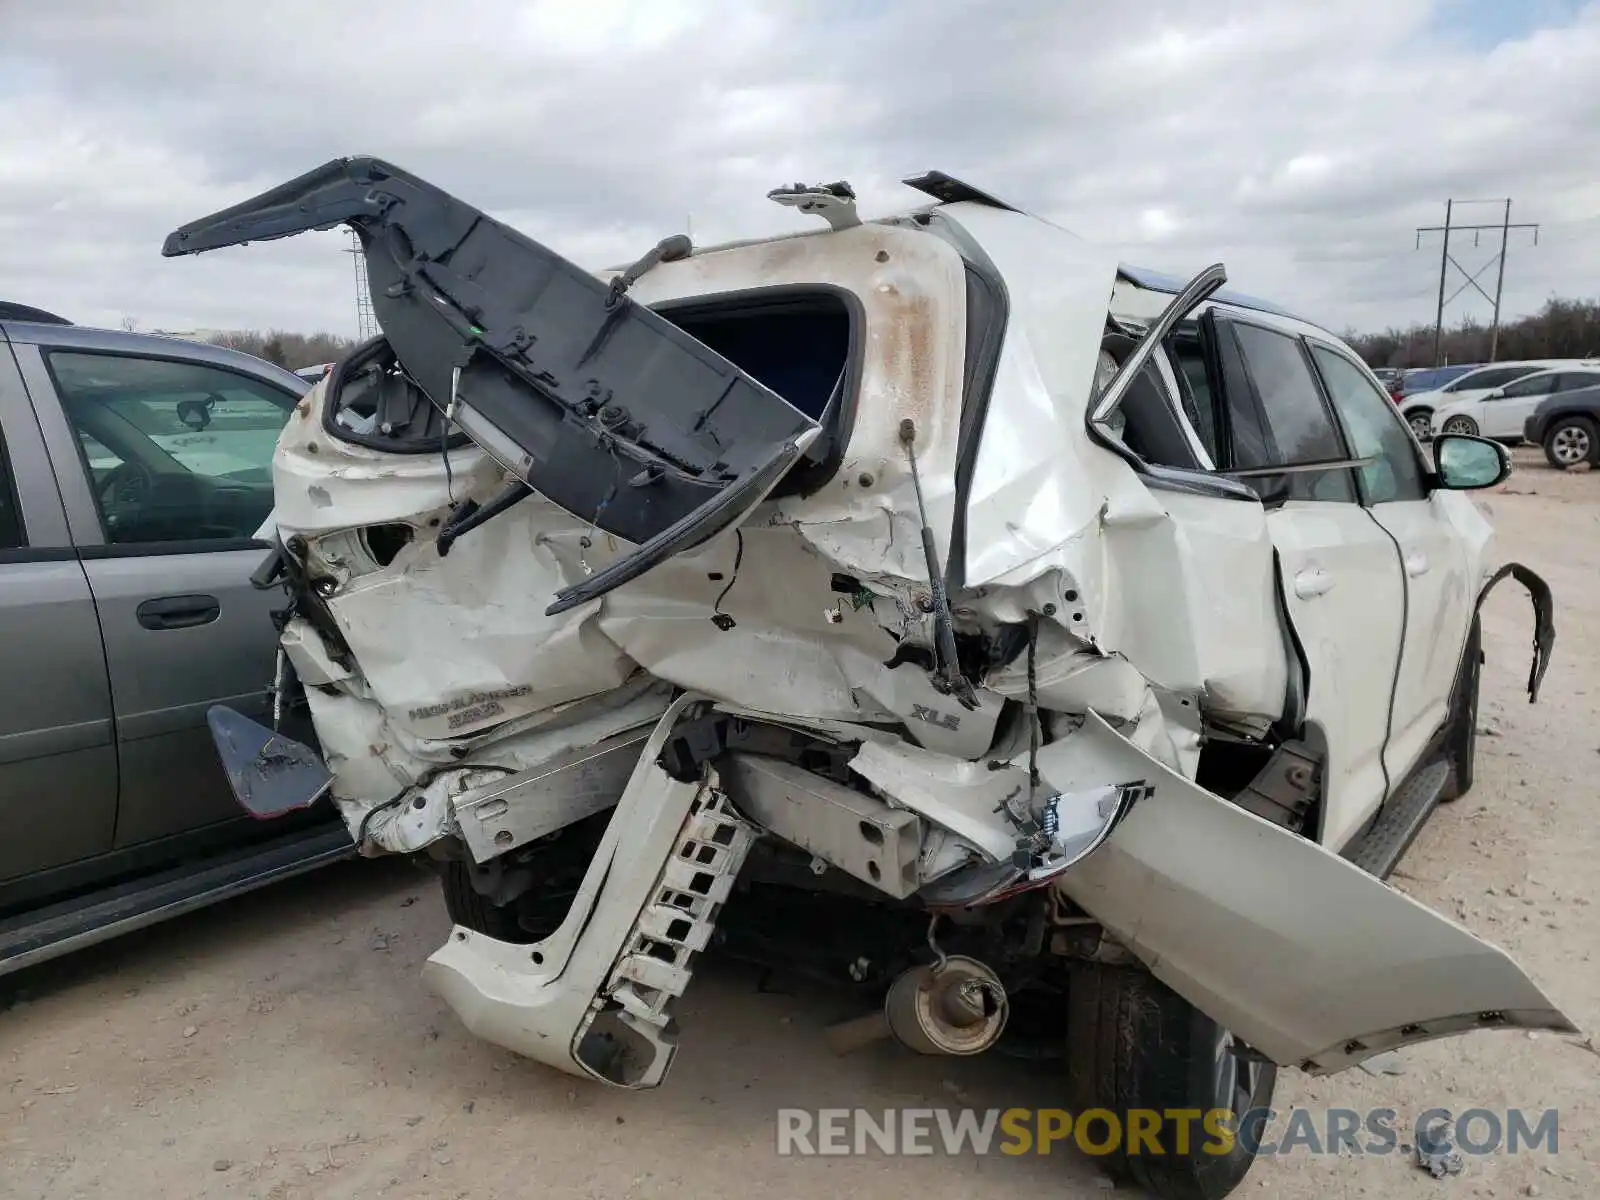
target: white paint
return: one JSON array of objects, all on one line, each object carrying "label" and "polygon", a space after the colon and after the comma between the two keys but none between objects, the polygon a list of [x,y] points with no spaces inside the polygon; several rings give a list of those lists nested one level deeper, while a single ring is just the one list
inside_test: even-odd
[{"label": "white paint", "polygon": [[1322,1074],[1349,1066],[1372,1054],[1476,1027],[1479,1012],[1503,1012],[1506,1025],[1572,1031],[1573,1025],[1505,953],[1325,849],[1232,805],[1152,761],[1092,714],[1080,735],[1045,750],[1040,770],[1055,789],[1081,789],[1110,778],[1146,777],[1156,790],[1134,806],[1103,847],[1065,874],[1058,886],[1117,935],[1161,979],[1246,1042],[1277,1062]]}]

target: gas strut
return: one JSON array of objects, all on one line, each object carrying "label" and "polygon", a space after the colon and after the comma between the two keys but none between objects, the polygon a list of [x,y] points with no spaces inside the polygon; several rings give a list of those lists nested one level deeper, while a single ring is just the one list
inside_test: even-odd
[{"label": "gas strut", "polygon": [[914,421],[904,418],[899,425],[899,439],[908,456],[919,517],[921,540],[929,581],[934,623],[936,671],[933,682],[940,692],[953,696],[967,709],[977,708],[977,700],[971,684],[960,671],[953,629],[953,623],[933,533],[928,523],[914,447],[916,433]]},{"label": "gas strut", "polygon": [[520,480],[515,480],[481,506],[470,500],[463,501],[440,531],[437,538],[437,549],[440,557],[447,556],[454,541],[462,535],[484,524],[494,517],[504,512],[533,493],[533,489]]}]

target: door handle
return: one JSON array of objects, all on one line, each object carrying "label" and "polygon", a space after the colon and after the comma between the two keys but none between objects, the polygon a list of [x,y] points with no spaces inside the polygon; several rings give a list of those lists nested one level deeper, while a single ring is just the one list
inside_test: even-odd
[{"label": "door handle", "polygon": [[1404,561],[1405,570],[1408,576],[1417,577],[1425,574],[1430,569],[1430,564],[1426,555],[1419,552],[1407,556]]},{"label": "door handle", "polygon": [[1294,580],[1295,593],[1299,599],[1310,599],[1326,594],[1334,585],[1334,575],[1320,568],[1307,568],[1297,573]]},{"label": "door handle", "polygon": [[139,624],[148,630],[164,630],[186,628],[207,624],[217,619],[220,614],[220,603],[215,597],[207,595],[178,595],[147,600],[138,605],[136,613]]}]

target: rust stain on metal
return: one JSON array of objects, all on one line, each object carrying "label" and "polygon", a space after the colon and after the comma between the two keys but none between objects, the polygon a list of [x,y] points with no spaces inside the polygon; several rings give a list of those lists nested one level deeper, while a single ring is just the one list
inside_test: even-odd
[{"label": "rust stain on metal", "polygon": [[933,307],[927,296],[918,292],[906,293],[896,290],[878,292],[887,303],[879,314],[881,337],[875,348],[885,377],[897,381],[899,393],[892,418],[897,421],[909,418],[918,422],[919,431],[938,408],[933,392],[939,373],[933,357],[938,349],[933,327]]}]

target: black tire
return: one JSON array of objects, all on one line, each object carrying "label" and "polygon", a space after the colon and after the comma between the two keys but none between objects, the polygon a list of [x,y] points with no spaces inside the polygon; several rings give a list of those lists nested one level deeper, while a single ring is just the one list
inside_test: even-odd
[{"label": "black tire", "polygon": [[440,880],[447,910],[452,922],[497,940],[522,944],[536,940],[519,922],[515,906],[496,906],[472,887],[471,866],[466,861],[450,860],[441,865]]},{"label": "black tire", "polygon": [[1553,467],[1564,470],[1581,462],[1600,463],[1600,429],[1592,419],[1582,416],[1566,416],[1557,419],[1546,432],[1543,447],[1547,460]]},{"label": "black tire", "polygon": [[1432,410],[1425,408],[1418,408],[1405,411],[1403,415],[1418,441],[1427,442],[1431,436],[1431,424]]},{"label": "black tire", "polygon": [[1480,685],[1482,664],[1481,631],[1479,618],[1474,615],[1451,701],[1451,724],[1444,751],[1451,769],[1440,797],[1441,802],[1453,801],[1466,794],[1474,783]]},{"label": "black tire", "polygon": [[[1254,1160],[1265,1115],[1261,1110],[1249,1119],[1249,1136],[1236,1137],[1227,1153],[1207,1153],[1205,1146],[1218,1144],[1198,1120],[1189,1124],[1187,1153],[1179,1153],[1179,1122],[1164,1117],[1169,1110],[1228,1108],[1241,1123],[1251,1111],[1267,1109],[1274,1093],[1277,1067],[1233,1055],[1233,1039],[1224,1029],[1140,968],[1088,964],[1074,970],[1068,986],[1068,1073],[1074,1117],[1095,1108],[1109,1110],[1121,1123],[1122,1135],[1105,1161],[1112,1174],[1131,1179],[1151,1195],[1166,1200],[1220,1200],[1239,1186]],[[1147,1141],[1131,1154],[1127,1132],[1131,1110],[1151,1110],[1161,1115],[1155,1136],[1163,1153],[1153,1154]],[[1090,1143],[1103,1144],[1107,1131],[1091,1124]]]},{"label": "black tire", "polygon": [[544,940],[557,930],[565,918],[609,822],[612,810],[608,809],[585,818],[517,851],[514,865],[529,870],[535,883],[508,905],[496,905],[474,889],[472,882],[473,865],[465,860],[448,860],[440,867],[440,880],[448,912],[453,922],[498,940],[524,945]]},{"label": "black tire", "polygon": [[1479,436],[1480,428],[1477,422],[1472,418],[1458,415],[1448,418],[1441,427],[1441,433],[1449,433],[1470,436]]}]

